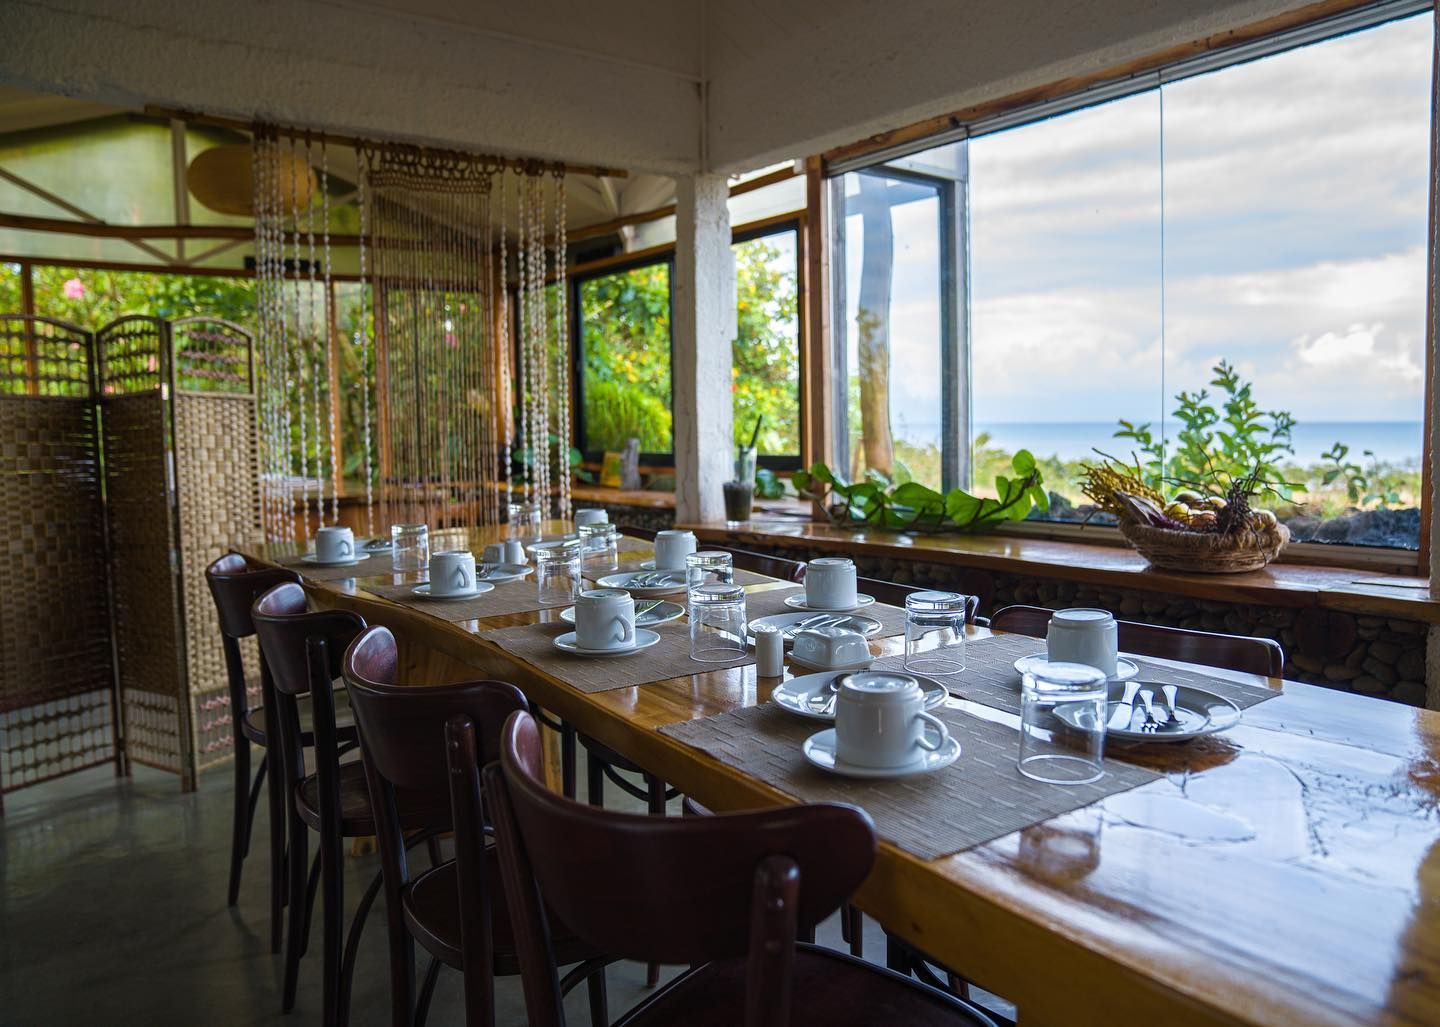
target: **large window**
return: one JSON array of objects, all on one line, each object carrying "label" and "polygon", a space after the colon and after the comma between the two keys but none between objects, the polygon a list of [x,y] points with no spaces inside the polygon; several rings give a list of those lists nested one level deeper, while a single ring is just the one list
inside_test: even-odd
[{"label": "large window", "polygon": [[[1433,18],[1425,12],[1323,39],[1316,31],[1240,63],[1180,66],[1084,107],[974,127],[970,138],[836,178],[834,195],[845,205],[835,272],[845,432],[836,442],[852,476],[869,470],[985,492],[1015,449],[1031,449],[1054,497],[1049,517],[1080,521],[1088,512],[1076,483],[1081,461],[1100,451],[1138,460],[1158,477],[1186,477],[1209,454],[1263,455],[1292,496],[1268,500],[1298,540],[1406,547],[1418,546],[1425,362],[1426,258]],[[954,247],[944,224],[946,169],[954,170],[963,239]],[[944,417],[946,388],[962,391]]]},{"label": "large window", "polygon": [[733,245],[736,263],[737,332],[733,347],[734,436],[737,443],[749,444],[758,418],[763,420],[757,443],[763,464],[798,466],[800,451],[798,229],[789,226],[777,232],[743,237]]}]

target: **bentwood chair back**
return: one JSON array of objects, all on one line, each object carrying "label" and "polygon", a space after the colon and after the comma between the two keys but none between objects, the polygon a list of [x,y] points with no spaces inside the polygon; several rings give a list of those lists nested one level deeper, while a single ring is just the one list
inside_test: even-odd
[{"label": "bentwood chair back", "polygon": [[[1118,647],[1125,653],[1174,660],[1271,677],[1282,677],[1284,667],[1284,650],[1275,640],[1170,627],[1118,620]],[[1050,619],[1054,611],[1041,607],[1013,605],[998,611],[991,619],[991,629],[1042,638],[1046,636]]]},{"label": "bentwood chair back", "polygon": [[[658,818],[601,810],[566,799],[543,786],[539,727],[528,713],[516,712],[506,724],[498,763],[484,768],[485,799],[494,823],[523,970],[529,1022],[536,1027],[558,1027],[565,1022],[541,912],[541,901],[586,942],[623,958],[699,966],[671,982],[619,1022],[627,1025],[672,1023],[765,1025],[855,1022],[859,1010],[873,1023],[989,1023],[962,1002],[840,953],[796,942],[796,937],[835,910],[864,881],[874,861],[877,841],[868,815],[852,806],[820,804],[710,817]],[[451,719],[446,734],[459,805],[473,805],[479,756],[472,729],[464,719]]]},{"label": "bentwood chair back", "polygon": [[[452,811],[450,777],[445,748],[446,720],[461,714],[475,725],[482,760],[497,759],[500,733],[509,714],[529,708],[524,694],[511,683],[488,680],[438,686],[409,686],[399,683],[396,639],[386,627],[369,627],[353,641],[345,655],[343,670],[360,735],[384,883],[390,957],[392,1024],[409,1026],[416,1004],[413,945],[417,940],[433,959],[418,1000],[422,1019],[429,1006],[439,962],[463,972],[467,1026],[489,1025],[494,1022],[494,975],[516,975],[518,967],[495,854],[487,851],[485,831],[459,831]],[[413,875],[405,852],[423,836],[449,832],[455,829],[456,859]],[[591,1004],[597,1022],[605,1023],[603,974],[591,979]]]},{"label": "bentwood chair back", "polygon": [[733,567],[769,576],[778,580],[797,583],[803,581],[806,571],[806,563],[776,556],[739,549],[724,547],[715,547],[719,551],[731,553]]},{"label": "bentwood chair back", "polygon": [[[323,896],[323,1014],[326,1025],[346,1022],[349,975],[342,966],[343,902],[343,837],[374,834],[360,765],[340,765],[341,741],[336,721],[334,682],[340,675],[344,650],[366,625],[362,617],[346,610],[308,611],[304,590],[297,584],[281,584],[262,595],[252,607],[252,616],[274,686],[274,709],[266,722],[274,733],[288,801],[288,893],[291,897],[282,1003],[287,1013],[294,1006],[300,960],[307,947],[311,894],[308,890],[308,830],[319,833],[320,884]],[[308,694],[314,735],[314,773],[307,770],[299,701]],[[367,894],[356,917],[356,930],[362,925],[378,883]]]},{"label": "bentwood chair back", "polygon": [[231,856],[227,898],[229,907],[237,904],[243,863],[249,849],[259,794],[269,769],[271,942],[272,951],[279,952],[283,938],[284,808],[281,774],[268,766],[268,755],[263,755],[251,781],[251,743],[265,749],[268,744],[264,716],[269,680],[263,657],[257,670],[261,682],[262,704],[252,709],[249,704],[248,683],[240,641],[256,634],[250,610],[256,598],[276,585],[301,580],[296,572],[279,568],[252,568],[243,556],[231,552],[209,564],[205,576],[217,610],[229,692],[234,750],[234,785]]}]

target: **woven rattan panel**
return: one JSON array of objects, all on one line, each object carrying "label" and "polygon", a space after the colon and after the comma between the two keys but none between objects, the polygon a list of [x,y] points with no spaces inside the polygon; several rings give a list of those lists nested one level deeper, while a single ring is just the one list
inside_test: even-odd
[{"label": "woven rattan panel", "polygon": [[112,572],[118,676],[125,713],[127,753],[133,760],[181,773],[187,771],[177,699],[184,695],[179,630],[179,600],[172,560],[177,558],[166,473],[167,455],[166,408],[157,392],[107,396],[103,410],[106,463],[107,503],[113,554]]},{"label": "woven rattan panel", "polygon": [[254,398],[248,395],[179,393],[174,404],[179,515],[186,626],[186,652],[191,695],[196,765],[201,769],[227,758],[233,747],[225,666],[214,606],[203,574],[206,565],[226,550],[260,539],[260,527]]}]

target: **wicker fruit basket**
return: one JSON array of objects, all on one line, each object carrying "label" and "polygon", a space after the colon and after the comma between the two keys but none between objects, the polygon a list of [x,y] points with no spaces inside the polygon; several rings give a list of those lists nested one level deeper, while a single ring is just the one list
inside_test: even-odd
[{"label": "wicker fruit basket", "polygon": [[1183,572],[1212,574],[1235,573],[1261,569],[1277,556],[1290,537],[1289,529],[1283,524],[1273,524],[1227,535],[1161,528],[1122,520],[1120,530],[1129,543],[1156,568]]}]

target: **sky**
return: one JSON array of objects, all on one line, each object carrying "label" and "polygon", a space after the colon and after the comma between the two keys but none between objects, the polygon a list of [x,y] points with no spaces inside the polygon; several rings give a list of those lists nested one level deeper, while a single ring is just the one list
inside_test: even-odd
[{"label": "sky", "polygon": [[[1158,90],[969,141],[971,280],[973,419],[984,422],[1159,420],[1164,396],[1205,386],[1212,364],[1227,358],[1253,381],[1259,403],[1311,421],[1417,421],[1422,417],[1426,230],[1432,21],[1423,15],[1168,85]],[[936,203],[927,200],[894,207],[895,275],[892,311],[892,405],[897,431],[939,420],[938,224]],[[860,250],[859,218],[850,218],[847,260],[852,345]]]}]

